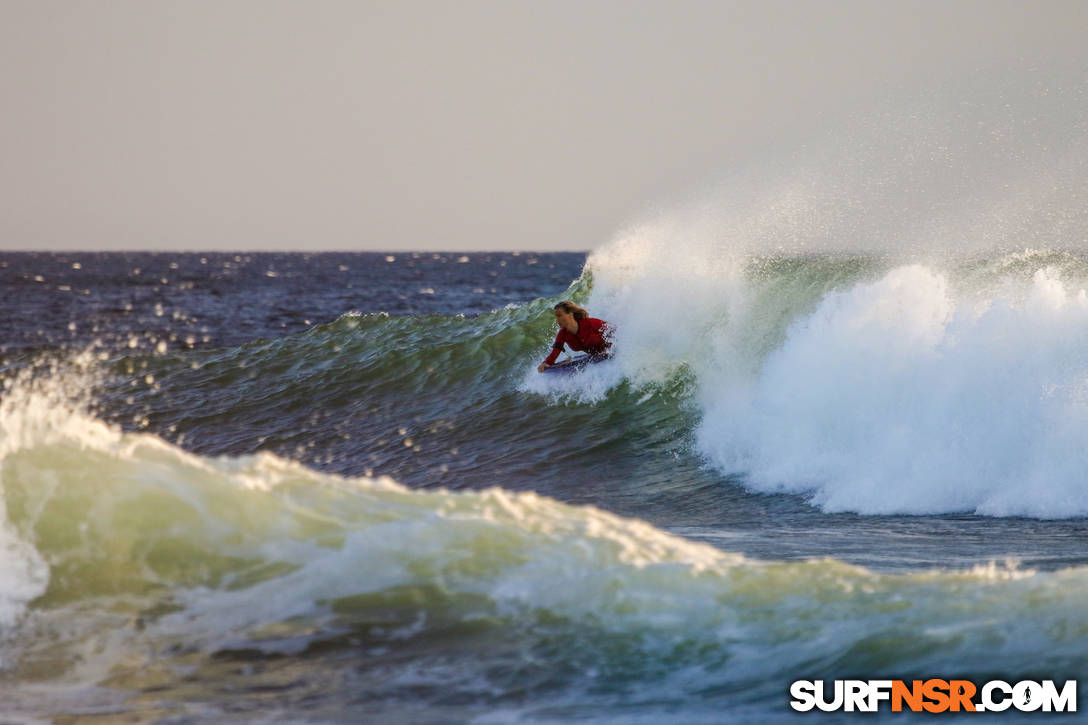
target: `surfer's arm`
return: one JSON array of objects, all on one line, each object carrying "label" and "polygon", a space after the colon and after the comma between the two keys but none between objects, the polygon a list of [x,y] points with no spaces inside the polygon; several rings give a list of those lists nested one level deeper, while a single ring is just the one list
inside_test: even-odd
[{"label": "surfer's arm", "polygon": [[564,330],[560,330],[556,338],[551,351],[543,363],[538,368],[538,372],[542,372],[549,367],[554,364],[560,352],[562,351],[565,339]]},{"label": "surfer's arm", "polygon": [[542,372],[547,369],[553,365],[558,354],[560,350],[554,347],[552,351],[543,363],[538,366],[538,372]]},{"label": "surfer's arm", "polygon": [[548,356],[544,361],[543,364],[547,366],[554,364],[562,348],[562,343],[557,343],[552,349]]}]

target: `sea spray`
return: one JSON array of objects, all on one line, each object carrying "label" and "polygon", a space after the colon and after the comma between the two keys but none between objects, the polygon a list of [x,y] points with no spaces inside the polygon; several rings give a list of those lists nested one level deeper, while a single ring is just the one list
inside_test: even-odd
[{"label": "sea spray", "polygon": [[974,512],[994,516],[1068,517],[1088,514],[1086,381],[1088,377],[1084,288],[1088,286],[1085,115],[1087,98],[1080,87],[1047,84],[1042,73],[999,82],[981,78],[969,94],[946,89],[889,103],[879,114],[855,117],[832,131],[820,129],[818,143],[787,146],[752,165],[737,165],[706,191],[629,224],[586,260],[595,284],[586,306],[616,325],[623,382],[641,388],[683,372],[692,381],[682,393],[699,420],[690,448],[716,469],[756,491],[801,493],[824,510],[882,514]]}]

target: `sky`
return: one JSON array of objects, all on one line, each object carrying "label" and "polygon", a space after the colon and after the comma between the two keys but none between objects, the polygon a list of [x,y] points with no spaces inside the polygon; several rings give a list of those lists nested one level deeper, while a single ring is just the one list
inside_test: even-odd
[{"label": "sky", "polygon": [[870,107],[891,88],[921,87],[987,69],[1088,63],[1088,2],[821,0],[780,2],[581,0],[286,1],[282,0],[0,0],[0,250],[591,250],[644,209],[810,128],[845,110]]}]

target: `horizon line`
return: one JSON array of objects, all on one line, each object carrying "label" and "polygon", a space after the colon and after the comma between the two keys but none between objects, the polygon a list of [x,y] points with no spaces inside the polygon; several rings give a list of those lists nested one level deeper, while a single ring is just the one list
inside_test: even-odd
[{"label": "horizon line", "polygon": [[0,250],[0,254],[117,254],[126,253],[159,254],[321,254],[383,254],[387,255],[408,254],[542,254],[578,253],[587,254],[593,250],[578,249],[540,250],[510,250],[428,249],[394,250],[365,250],[331,249],[310,250],[294,249],[167,249],[162,250],[142,249],[11,249]]}]

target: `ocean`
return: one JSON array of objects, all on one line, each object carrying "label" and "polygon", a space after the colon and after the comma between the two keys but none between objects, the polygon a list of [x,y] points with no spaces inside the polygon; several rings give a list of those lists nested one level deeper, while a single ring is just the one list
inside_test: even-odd
[{"label": "ocean", "polygon": [[[950,254],[734,251],[645,243],[633,232],[591,253],[0,253],[0,721],[7,723],[279,722],[302,723],[726,723],[910,721],[910,714],[793,713],[789,683],[799,679],[1085,679],[1088,658],[1088,255],[1042,247]],[[572,298],[614,329],[615,358],[572,375],[537,374],[556,332],[552,306]],[[973,723],[1040,719],[1011,711],[966,717]]]}]

